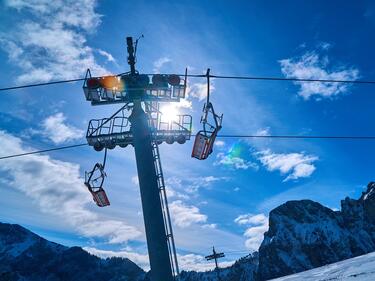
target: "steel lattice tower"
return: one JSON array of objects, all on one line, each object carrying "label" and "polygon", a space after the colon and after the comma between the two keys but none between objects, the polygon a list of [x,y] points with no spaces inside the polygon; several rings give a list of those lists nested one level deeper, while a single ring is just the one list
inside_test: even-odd
[{"label": "steel lattice tower", "polygon": [[[192,119],[190,115],[179,115],[177,121],[162,122],[159,107],[159,102],[178,102],[185,97],[186,85],[186,73],[184,79],[176,75],[167,75],[157,74],[152,76],[152,84],[148,75],[140,74],[135,69],[135,50],[132,37],[127,37],[128,62],[131,71],[117,76],[92,77],[88,69],[84,85],[85,98],[93,105],[100,105],[120,103],[125,104],[109,118],[90,120],[86,136],[89,145],[93,146],[95,150],[100,151],[105,148],[112,149],[117,146],[124,147],[130,145],[134,146],[140,190],[144,221],[151,271],[151,277],[153,281],[173,281],[174,277],[179,274],[173,235],[158,146],[162,141],[170,144],[176,141],[181,144],[191,137]],[[95,190],[89,183],[88,186],[98,206],[107,206],[109,203],[101,183],[100,187]],[[127,117],[126,112],[131,112]]]}]

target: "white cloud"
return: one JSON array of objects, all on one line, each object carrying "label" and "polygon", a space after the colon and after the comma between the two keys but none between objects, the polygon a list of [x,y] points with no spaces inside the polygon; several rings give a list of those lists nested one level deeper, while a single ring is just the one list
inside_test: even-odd
[{"label": "white cloud", "polygon": [[264,233],[268,230],[268,222],[267,224],[255,226],[249,228],[245,231],[244,236],[248,238],[245,243],[245,246],[250,250],[257,251],[262,242],[264,237]]},{"label": "white cloud", "polygon": [[185,199],[185,200],[189,199],[189,195],[185,194],[181,179],[180,179],[176,177],[170,177],[165,180],[166,190],[168,198],[169,199],[174,199],[176,198],[181,199]]},{"label": "white cloud", "polygon": [[217,224],[213,223],[209,224],[206,224],[202,225],[202,228],[207,229],[216,229],[217,228]]},{"label": "white cloud", "polygon": [[[299,57],[297,57],[280,60],[281,70],[287,78],[310,79],[339,80],[355,80],[359,78],[359,70],[353,67],[346,67],[342,65],[335,65],[330,67],[330,62],[329,58],[318,53],[318,51],[310,51]],[[301,86],[298,94],[307,100],[311,97],[315,96],[317,98],[327,98],[336,96],[345,93],[349,90],[350,84],[340,83],[303,82],[295,82],[295,84]],[[320,46],[320,49],[325,50],[329,49],[330,45],[325,43]]]},{"label": "white cloud", "polygon": [[171,60],[171,59],[167,57],[162,57],[160,58],[153,63],[153,67],[154,67],[153,69],[154,73],[160,73],[161,68],[166,64],[172,61]]},{"label": "white cloud", "polygon": [[192,102],[187,99],[181,99],[180,102],[176,103],[171,103],[167,105],[162,106],[160,109],[162,116],[163,119],[166,118],[166,120],[170,121],[170,119],[179,121],[178,120],[178,115],[180,115],[182,114],[180,110],[182,108],[192,109]]},{"label": "white cloud", "polygon": [[313,155],[305,155],[303,152],[299,153],[277,154],[272,152],[268,149],[255,153],[255,154],[258,159],[269,171],[273,171],[278,170],[283,174],[290,174],[283,180],[285,181],[308,177],[314,172],[316,168],[313,163],[318,160],[318,157]]},{"label": "white cloud", "polygon": [[98,53],[107,59],[107,61],[112,62],[116,64],[116,61],[113,56],[109,53],[103,50],[99,49],[98,50],[97,49]]},{"label": "white cloud", "polygon": [[223,177],[207,176],[203,177],[191,176],[183,179],[183,180],[177,177],[171,177],[166,179],[166,183],[167,189],[171,189],[171,195],[177,197],[184,199],[188,199],[190,194],[198,192],[200,188],[209,188],[212,184],[221,180],[226,180],[229,178]]},{"label": "white cloud", "polygon": [[227,178],[225,177],[205,176],[207,177],[193,177],[187,180],[190,182],[187,185],[185,189],[186,192],[191,193],[196,193],[200,188],[205,187],[205,188],[209,187],[212,183],[222,180],[227,180]]},{"label": "white cloud", "polygon": [[170,186],[166,186],[166,191],[168,199],[176,198],[188,200],[190,197],[187,195],[177,191],[175,189]]},{"label": "white cloud", "polygon": [[178,226],[182,228],[184,228],[196,223],[203,223],[207,221],[207,216],[203,214],[201,214],[199,208],[196,207],[196,206],[184,204],[181,200],[177,200],[168,205],[171,212],[171,216],[174,223]]},{"label": "white cloud", "polygon": [[216,146],[221,147],[225,146],[225,142],[221,140],[216,140],[214,144]]},{"label": "white cloud", "polygon": [[255,170],[259,169],[257,164],[250,161],[248,161],[240,157],[235,156],[227,155],[224,153],[219,153],[218,152],[216,162],[215,160],[214,165],[223,165],[231,168],[238,169],[246,170],[250,168],[251,168]]},{"label": "white cloud", "polygon": [[268,218],[263,214],[255,214],[257,215],[249,214],[239,215],[234,221],[240,225],[245,225],[249,226],[244,233],[244,235],[247,239],[245,242],[245,246],[250,250],[257,251],[264,238],[264,234],[268,229]]},{"label": "white cloud", "polygon": [[62,112],[54,114],[48,117],[42,121],[42,127],[43,129],[42,134],[47,137],[51,140],[56,144],[60,144],[64,142],[82,138],[84,135],[84,131],[77,128],[73,126],[65,124],[66,118]]},{"label": "white cloud", "polygon": [[[192,271],[191,270],[200,272],[204,271],[213,270],[215,267],[215,263],[210,261],[211,262],[207,262],[204,257],[205,256],[194,254],[189,254],[185,255],[178,255],[179,264],[182,270],[188,271]],[[226,267],[230,266],[235,262],[233,261],[221,261],[220,263],[220,267]]]},{"label": "white cloud", "polygon": [[236,223],[240,225],[251,224],[264,224],[267,219],[264,214],[259,214],[255,215],[251,214],[242,214],[244,215],[239,215],[235,220]]},{"label": "white cloud", "polygon": [[[188,97],[191,97],[196,98],[200,101],[205,100],[207,97],[207,83],[188,83],[187,89],[187,93]],[[215,86],[214,86],[213,82],[210,82],[210,95],[215,90]]]},{"label": "white cloud", "polygon": [[222,179],[224,178],[222,178],[211,176],[205,176],[207,177],[203,177],[199,178],[200,183],[202,181],[204,183],[209,183],[218,181]]},{"label": "white cloud", "polygon": [[332,46],[333,45],[327,42],[319,42],[317,45],[317,47],[322,49],[323,50],[327,50],[331,48]]},{"label": "white cloud", "polygon": [[[138,239],[141,233],[138,229],[121,221],[107,219],[103,217],[97,212],[91,210],[90,206],[94,207],[91,196],[84,185],[83,180],[80,176],[80,169],[79,165],[53,159],[48,156],[40,155],[30,155],[22,157],[9,159],[2,161],[0,168],[0,173],[6,173],[9,179],[8,183],[9,187],[20,191],[38,206],[42,212],[52,215],[52,218],[57,218],[69,228],[74,230],[87,237],[95,237],[105,239],[110,243],[123,243],[133,239]],[[0,155],[4,155],[24,153],[34,149],[31,148],[25,149],[21,139],[15,137],[3,131],[0,131]]]},{"label": "white cloud", "polygon": [[137,175],[135,175],[131,177],[131,180],[132,184],[136,185],[138,188],[139,184],[139,180]]},{"label": "white cloud", "polygon": [[181,102],[175,103],[172,104],[178,109],[179,108],[184,108],[191,109],[192,107],[192,102],[186,98],[182,99],[179,101]]},{"label": "white cloud", "polygon": [[[91,247],[84,247],[83,249],[92,254],[102,258],[115,257],[120,257],[127,258],[134,262],[141,267],[146,271],[150,270],[148,255],[144,254],[140,254],[133,251],[126,250],[116,251],[106,250],[102,250]],[[196,254],[190,254],[182,255],[178,254],[177,256],[180,270],[191,271],[191,270],[198,271],[206,271],[211,270],[215,268],[214,262],[207,262],[204,257],[204,256]],[[235,261],[226,261],[219,264],[223,267],[231,266]]]},{"label": "white cloud", "polygon": [[270,134],[270,128],[268,127],[264,128],[262,128],[258,130],[255,134],[255,135],[260,136],[269,136]]},{"label": "white cloud", "polygon": [[107,237],[108,243],[113,244],[119,244],[128,241],[128,240],[138,238],[140,233],[134,226],[127,225],[120,221],[112,220],[107,220],[103,221],[100,220],[88,222],[83,225],[79,227],[80,231],[84,236],[89,237]]},{"label": "white cloud", "polygon": [[165,183],[167,187],[173,187],[173,189],[181,189],[183,188],[182,184],[182,180],[180,178],[176,177],[169,177],[165,179]]},{"label": "white cloud", "polygon": [[[100,23],[100,15],[94,12],[96,4],[96,0],[85,0],[51,1],[37,0],[33,1],[13,0],[9,0],[4,3],[12,13],[16,9],[18,13],[14,16],[18,16],[23,19],[12,29],[4,33],[0,34],[0,41],[3,50],[8,53],[9,60],[20,68],[23,73],[16,78],[19,83],[41,82],[56,79],[69,79],[76,78],[83,75],[86,69],[90,68],[95,75],[102,75],[109,72],[97,64],[94,57],[93,50],[87,44],[86,35],[96,30],[96,28]],[[27,17],[23,16],[26,11],[30,15]]]},{"label": "white cloud", "polygon": [[106,250],[101,250],[96,248],[90,247],[84,247],[83,249],[89,253],[96,256],[103,258],[117,257],[128,258],[146,271],[150,270],[149,262],[149,258],[147,254],[141,254],[133,251],[125,250],[116,251]]}]

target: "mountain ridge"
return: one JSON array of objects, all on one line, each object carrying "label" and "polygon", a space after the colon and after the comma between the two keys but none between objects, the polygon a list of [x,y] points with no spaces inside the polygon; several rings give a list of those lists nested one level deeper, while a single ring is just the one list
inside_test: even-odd
[{"label": "mountain ridge", "polygon": [[[288,201],[272,210],[269,215],[269,229],[264,234],[264,239],[258,251],[248,255],[236,261],[232,266],[215,271],[202,272],[182,271],[180,275],[179,281],[217,281],[219,272],[221,281],[259,281],[268,280],[300,272],[344,260],[375,251],[375,183],[371,181],[359,199],[352,199],[348,197],[341,201],[341,211],[335,211],[311,200],[296,200]],[[148,274],[127,258],[111,258],[103,259],[90,254],[79,247],[67,247],[47,240],[18,225],[0,223],[0,280],[22,280],[33,281],[46,280],[50,281],[67,280],[74,280],[83,281],[96,279],[106,281],[148,281]]]},{"label": "mountain ridge", "polygon": [[102,259],[90,254],[79,247],[67,247],[47,240],[19,225],[13,224],[0,223],[0,280],[7,280],[11,281],[16,280],[39,281],[46,280],[50,281],[65,280],[71,280],[86,281],[95,279],[113,281],[117,280],[126,281],[144,281],[146,273],[134,263],[128,259],[124,258],[112,258]]}]

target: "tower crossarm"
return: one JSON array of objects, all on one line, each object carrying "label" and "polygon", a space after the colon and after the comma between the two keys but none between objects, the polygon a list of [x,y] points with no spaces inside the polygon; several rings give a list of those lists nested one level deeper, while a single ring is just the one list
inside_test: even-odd
[{"label": "tower crossarm", "polygon": [[180,76],[173,74],[172,75],[160,74],[151,75],[135,73],[128,73],[117,75],[97,77],[92,77],[90,70],[87,70],[83,86],[83,88],[86,100],[91,102],[92,105],[99,105],[132,102],[135,98],[144,101],[171,102],[179,102],[181,98],[185,98],[186,88],[186,75],[182,79]]},{"label": "tower crossarm", "polygon": [[[94,119],[90,120],[86,134],[86,138],[89,145],[100,151],[105,148],[114,149],[116,146],[125,147],[130,144],[133,144],[133,135],[128,116],[112,116],[112,118]],[[149,118],[149,127],[154,140],[159,144],[164,142],[171,144],[174,142],[183,143],[191,139],[192,119],[191,115],[178,115],[175,121],[163,122],[160,118],[152,119],[152,115],[148,114]]]}]

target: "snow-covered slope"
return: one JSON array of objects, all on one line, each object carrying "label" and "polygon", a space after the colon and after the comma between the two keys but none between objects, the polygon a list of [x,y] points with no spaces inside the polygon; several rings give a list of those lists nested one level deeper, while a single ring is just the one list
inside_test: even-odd
[{"label": "snow-covered slope", "polygon": [[301,281],[299,280],[308,281],[330,281],[334,280],[353,281],[375,281],[375,253],[371,253],[365,255],[324,266],[292,275],[291,275],[271,280],[274,281]]}]

